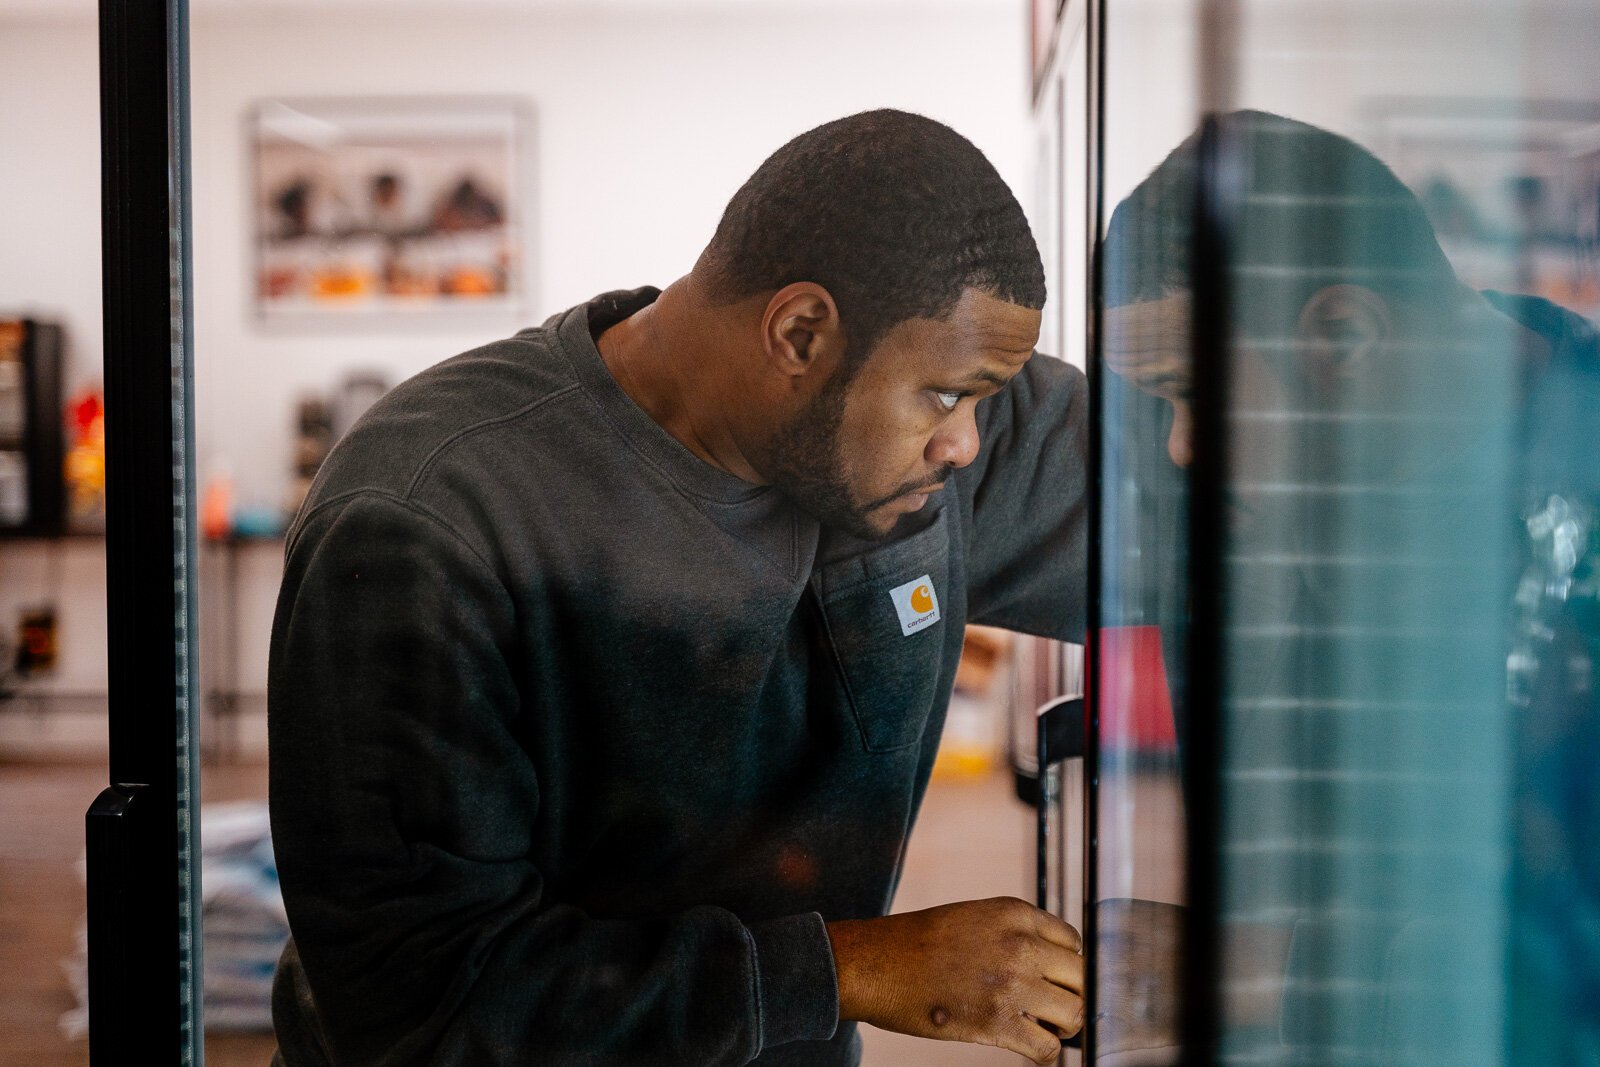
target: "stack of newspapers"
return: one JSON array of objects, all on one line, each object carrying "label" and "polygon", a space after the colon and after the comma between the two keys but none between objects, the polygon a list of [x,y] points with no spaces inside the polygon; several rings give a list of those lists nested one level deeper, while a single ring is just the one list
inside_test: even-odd
[{"label": "stack of newspapers", "polygon": [[270,837],[267,805],[259,801],[204,805],[201,816],[201,874],[205,1027],[214,1030],[271,1029],[270,996],[275,966],[289,934]]},{"label": "stack of newspapers", "polygon": [[[289,935],[270,838],[267,804],[253,801],[204,805],[201,812],[200,862],[204,996],[204,1023],[207,1030],[266,1030],[271,1028],[270,995],[275,965]],[[72,1037],[87,1034],[87,926],[80,925],[76,952],[62,963],[78,1004],[61,1018],[61,1028]]]}]

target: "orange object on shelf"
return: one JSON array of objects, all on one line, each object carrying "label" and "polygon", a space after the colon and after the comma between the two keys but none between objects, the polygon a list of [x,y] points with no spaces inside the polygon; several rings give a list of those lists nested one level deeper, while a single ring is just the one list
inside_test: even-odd
[{"label": "orange object on shelf", "polygon": [[312,295],[319,300],[345,300],[365,296],[374,289],[373,280],[366,274],[358,270],[331,267],[318,272],[312,279]]},{"label": "orange object on shelf", "polygon": [[225,474],[218,474],[209,479],[201,495],[200,510],[200,534],[210,540],[223,540],[233,532],[233,486],[231,478]]},{"label": "orange object on shelf", "polygon": [[500,280],[488,272],[474,267],[464,266],[450,271],[445,280],[445,291],[458,296],[486,296],[500,292],[502,288]]},{"label": "orange object on shelf", "polygon": [[969,625],[965,630],[962,656],[959,662],[954,684],[957,690],[980,695],[988,693],[1010,647],[1010,635],[1004,631],[983,626]]},{"label": "orange object on shelf", "polygon": [[63,459],[63,479],[66,485],[68,524],[78,529],[98,528],[105,520],[105,433],[103,400],[98,387],[80,393],[66,405],[66,431],[68,446]]}]

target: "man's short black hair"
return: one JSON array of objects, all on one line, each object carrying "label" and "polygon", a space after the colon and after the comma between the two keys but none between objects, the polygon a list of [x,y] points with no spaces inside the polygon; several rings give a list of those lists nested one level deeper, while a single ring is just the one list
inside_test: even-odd
[{"label": "man's short black hair", "polygon": [[[1458,284],[1421,202],[1382,161],[1352,140],[1314,126],[1261,111],[1239,111],[1219,116],[1220,135],[1242,165],[1240,197],[1230,230],[1228,269],[1234,273],[1235,315],[1240,328],[1270,331],[1286,329],[1282,317],[1296,313],[1322,286],[1351,281],[1391,299],[1421,301],[1451,293]],[[1192,286],[1192,221],[1195,207],[1199,133],[1176,148],[1113,212],[1104,245],[1106,304],[1113,306],[1158,299]]]},{"label": "man's short black hair", "polygon": [[730,303],[801,281],[819,283],[834,297],[848,338],[848,366],[853,370],[889,328],[911,318],[943,318],[970,287],[1011,303],[1037,309],[1045,302],[1044,274],[1038,250],[1020,204],[990,162],[971,142],[941,122],[888,108],[834,120],[794,138],[768,158],[733,196],[697,269],[706,273],[714,300]]}]

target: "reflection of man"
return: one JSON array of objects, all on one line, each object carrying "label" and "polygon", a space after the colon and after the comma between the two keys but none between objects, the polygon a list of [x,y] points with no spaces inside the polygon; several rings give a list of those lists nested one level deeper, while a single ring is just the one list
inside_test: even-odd
[{"label": "reflection of man", "polygon": [[[1470,1062],[1501,1036],[1492,1013],[1467,1009],[1502,1003],[1496,812],[1503,791],[1515,795],[1509,1020],[1516,1062],[1580,1062],[1600,1037],[1600,869],[1589,857],[1600,823],[1595,777],[1549,759],[1551,729],[1574,741],[1596,734],[1592,689],[1549,683],[1544,704],[1518,713],[1511,757],[1499,748],[1510,583],[1521,567],[1513,525],[1523,499],[1600,497],[1589,423],[1600,409],[1600,346],[1587,322],[1540,299],[1477,292],[1458,281],[1416,200],[1380,161],[1344,138],[1276,116],[1240,112],[1221,122],[1244,177],[1231,239],[1229,643],[1227,924],[1223,928],[1229,1051],[1337,1062],[1360,1056]],[[1197,146],[1187,142],[1118,207],[1107,238],[1107,362],[1137,394],[1112,386],[1108,425],[1129,425],[1141,440],[1111,442],[1114,455],[1148,490],[1138,503],[1161,576],[1134,598],[1144,605],[1162,597],[1169,649],[1182,647],[1185,605],[1171,585],[1183,579],[1181,473],[1193,457],[1188,239]],[[1175,942],[1178,923],[1168,911],[1146,921],[1143,940]]]},{"label": "reflection of man", "polygon": [[293,528],[274,632],[270,689],[274,837],[294,940],[279,969],[274,1016],[285,1064],[853,1064],[860,1055],[855,1020],[926,1037],[998,1044],[1047,1063],[1081,1022],[1082,946],[1072,927],[1017,900],[977,901],[886,918],[907,838],[929,777],[967,620],[1070,638],[1083,632],[1084,382],[1069,366],[1032,356],[1044,294],[1041,264],[1021,209],[986,159],[949,128],[887,110],[829,123],[785,145],[738,191],[694,271],[666,288],[609,293],[510,338],[446,362],[388,393],[329,456]]}]

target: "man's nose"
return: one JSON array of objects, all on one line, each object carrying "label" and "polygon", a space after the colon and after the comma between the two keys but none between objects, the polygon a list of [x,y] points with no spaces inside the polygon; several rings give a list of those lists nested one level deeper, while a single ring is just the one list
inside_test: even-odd
[{"label": "man's nose", "polygon": [[935,433],[926,450],[926,458],[930,465],[957,468],[968,466],[974,461],[979,451],[980,441],[972,405],[962,405],[967,408],[965,413],[950,420]]},{"label": "man's nose", "polygon": [[1186,468],[1191,464],[1193,455],[1192,422],[1190,405],[1183,401],[1172,401],[1173,421],[1167,444],[1168,454],[1174,464],[1181,468]]}]

